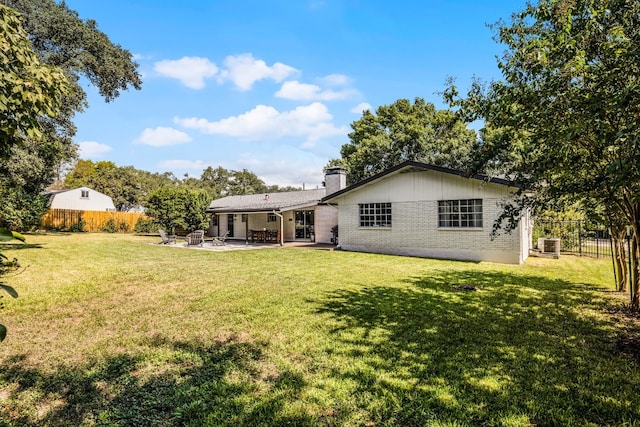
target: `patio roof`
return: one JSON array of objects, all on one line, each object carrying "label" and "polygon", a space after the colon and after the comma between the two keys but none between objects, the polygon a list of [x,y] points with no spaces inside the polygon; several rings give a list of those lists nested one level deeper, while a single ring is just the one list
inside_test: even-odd
[{"label": "patio roof", "polygon": [[249,195],[228,196],[212,201],[206,212],[211,213],[251,213],[262,212],[285,211],[313,206],[317,205],[326,194],[325,188],[320,189],[293,191],[289,192],[273,193],[264,193]]}]

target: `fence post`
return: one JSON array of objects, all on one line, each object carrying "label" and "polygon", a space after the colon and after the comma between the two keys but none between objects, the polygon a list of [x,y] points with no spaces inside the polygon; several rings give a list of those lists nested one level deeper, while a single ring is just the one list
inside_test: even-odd
[{"label": "fence post", "polygon": [[578,220],[578,236],[579,252],[579,256],[582,256],[582,233],[581,220]]}]

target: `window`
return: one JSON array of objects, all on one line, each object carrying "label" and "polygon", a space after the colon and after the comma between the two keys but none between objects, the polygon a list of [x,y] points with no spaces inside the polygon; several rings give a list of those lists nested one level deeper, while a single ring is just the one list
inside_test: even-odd
[{"label": "window", "polygon": [[247,221],[247,214],[242,214],[241,217],[241,221],[242,223],[246,223]]},{"label": "window", "polygon": [[461,200],[446,200],[438,201],[438,226],[444,228],[478,228],[483,226],[482,199],[465,199]]},{"label": "window", "polygon": [[392,216],[391,203],[368,203],[359,205],[359,227],[391,227],[392,223]]},{"label": "window", "polygon": [[267,222],[276,222],[277,220],[276,215],[272,213],[268,213],[267,218]]},{"label": "window", "polygon": [[86,199],[90,198],[89,197],[89,190],[81,190],[81,198]]}]

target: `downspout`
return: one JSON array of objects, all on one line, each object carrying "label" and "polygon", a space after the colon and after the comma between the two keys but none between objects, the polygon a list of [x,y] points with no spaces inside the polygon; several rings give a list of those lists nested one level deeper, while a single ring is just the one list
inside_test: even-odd
[{"label": "downspout", "polygon": [[283,215],[273,210],[273,214],[280,218],[280,243],[279,241],[281,247],[282,246],[284,245],[284,219]]}]

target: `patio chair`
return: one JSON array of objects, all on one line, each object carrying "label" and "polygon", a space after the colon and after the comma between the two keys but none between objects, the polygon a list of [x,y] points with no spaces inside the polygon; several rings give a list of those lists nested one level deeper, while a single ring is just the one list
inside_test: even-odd
[{"label": "patio chair", "polygon": [[204,230],[196,230],[191,233],[187,234],[186,239],[187,245],[190,246],[203,246],[204,242]]},{"label": "patio chair", "polygon": [[176,235],[168,235],[161,229],[158,230],[160,236],[162,240],[161,244],[174,244],[177,242],[176,239]]},{"label": "patio chair", "polygon": [[212,245],[226,245],[226,239],[228,236],[229,232],[228,231],[222,236],[214,237],[212,241]]}]

